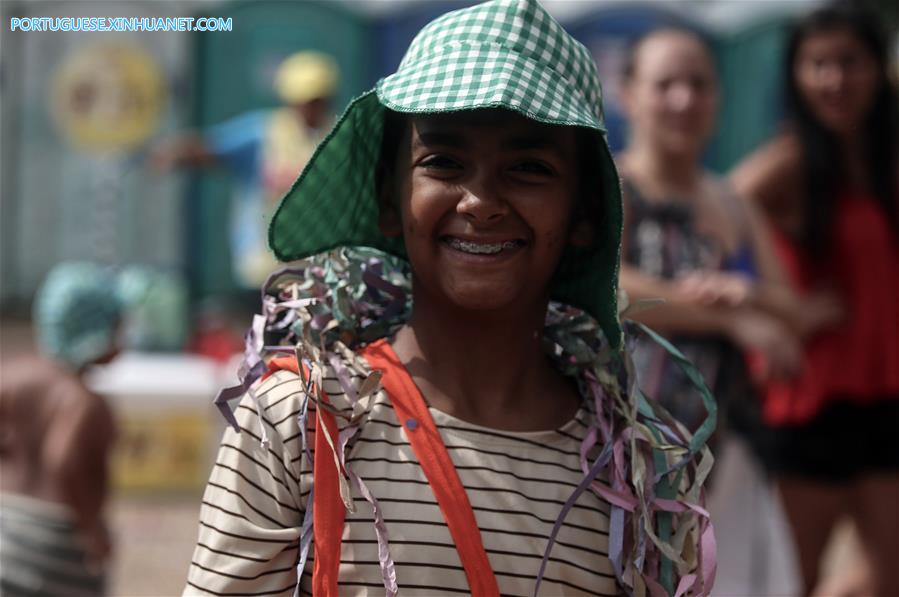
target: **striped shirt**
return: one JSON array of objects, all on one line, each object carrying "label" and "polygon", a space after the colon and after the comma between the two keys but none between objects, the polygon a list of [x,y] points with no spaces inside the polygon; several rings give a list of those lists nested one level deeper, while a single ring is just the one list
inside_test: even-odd
[{"label": "striped shirt", "polygon": [[[202,503],[198,543],[191,563],[185,595],[247,595],[292,594],[297,581],[298,543],[306,501],[312,485],[311,464],[303,453],[298,419],[304,394],[297,374],[281,370],[255,386],[255,401],[248,393],[234,412],[243,431],[226,430]],[[549,535],[565,501],[583,478],[578,453],[592,414],[585,404],[571,421],[558,429],[538,432],[503,432],[467,423],[434,409],[429,409],[467,493],[502,595],[531,595]],[[465,573],[436,500],[386,394],[382,390],[372,398],[365,421],[347,449],[347,464],[362,478],[383,509],[400,595],[469,594]],[[608,553],[609,505],[594,494],[585,491],[568,514],[549,558],[540,595],[620,595]],[[347,513],[342,539],[338,585],[341,595],[383,594],[372,508],[354,488],[355,513]],[[335,407],[352,410],[333,371],[326,370],[323,387]],[[301,592],[309,594],[315,553],[312,547],[302,576]],[[314,412],[309,412],[307,437],[310,448],[314,446]],[[262,446],[263,433],[269,441]],[[360,384],[361,374],[352,379]]]},{"label": "striped shirt", "polygon": [[104,594],[105,579],[103,574],[88,564],[89,557],[83,546],[83,538],[77,527],[74,512],[64,505],[17,494],[0,493],[0,594],[12,597],[34,597],[52,595],[64,595],[74,597],[95,597]]}]

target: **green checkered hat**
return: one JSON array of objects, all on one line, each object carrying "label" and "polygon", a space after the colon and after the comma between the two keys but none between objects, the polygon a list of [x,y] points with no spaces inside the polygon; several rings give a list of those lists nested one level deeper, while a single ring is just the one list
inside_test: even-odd
[{"label": "green checkered hat", "polygon": [[509,109],[539,122],[567,126],[577,126],[595,131],[602,188],[594,194],[602,204],[594,242],[589,249],[568,246],[553,283],[552,298],[583,309],[597,318],[612,346],[618,346],[621,334],[617,312],[617,279],[621,226],[621,203],[619,181],[605,138],[600,85],[593,59],[587,49],[573,38],[534,0],[495,0],[447,14],[426,25],[414,39],[397,72],[379,81],[374,89],[354,100],[313,156],[276,211],[269,228],[269,243],[277,258],[287,262],[342,246],[370,246],[401,257],[406,257],[402,239],[384,237],[379,230],[375,174],[379,159],[385,108],[404,114],[437,113],[490,108]]}]

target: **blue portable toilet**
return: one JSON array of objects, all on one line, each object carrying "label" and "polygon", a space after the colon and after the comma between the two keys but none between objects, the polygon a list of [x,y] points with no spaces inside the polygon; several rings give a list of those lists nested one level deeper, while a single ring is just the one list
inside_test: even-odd
[{"label": "blue portable toilet", "polygon": [[423,2],[383,16],[376,21],[374,29],[375,47],[375,59],[374,72],[377,79],[394,72],[414,37],[423,27],[436,18],[448,12],[479,3],[471,0],[441,0]]},{"label": "blue portable toilet", "polygon": [[727,170],[748,153],[775,134],[784,116],[783,94],[785,45],[791,22],[789,18],[781,16],[752,23],[732,32],[719,36],[718,49],[719,74],[723,91],[716,138],[716,150],[713,166],[722,171]]}]

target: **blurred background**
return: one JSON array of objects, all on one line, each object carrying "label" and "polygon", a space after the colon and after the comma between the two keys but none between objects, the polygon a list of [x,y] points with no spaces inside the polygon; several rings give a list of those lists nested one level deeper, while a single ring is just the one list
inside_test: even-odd
[{"label": "blurred background", "polygon": [[[110,591],[116,595],[171,595],[180,593],[195,540],[199,500],[222,425],[210,402],[219,388],[235,380],[235,359],[259,296],[241,273],[234,227],[234,197],[245,191],[246,160],[206,169],[202,149],[183,141],[190,131],[210,144],[225,133],[216,125],[282,105],[286,100],[275,84],[283,60],[298,51],[316,50],[331,57],[338,72],[327,109],[337,113],[352,98],[395,69],[414,34],[438,14],[471,3],[428,0],[272,1],[3,1],[0,44],[0,363],[35,350],[31,327],[32,299],[48,271],[60,261],[79,260],[115,266],[121,271],[119,288],[128,299],[122,334],[124,355],[87,375],[88,385],[110,401],[120,425],[120,438],[114,453],[111,523],[116,550]],[[709,169],[723,173],[776,132],[783,116],[781,62],[789,22],[819,5],[819,0],[686,0],[663,2],[613,2],[602,0],[545,0],[547,9],[594,53],[604,87],[606,115],[613,152],[623,146],[627,128],[616,99],[622,63],[629,40],[661,24],[684,25],[702,32],[712,41],[722,86],[718,128],[704,158]],[[213,16],[233,19],[231,32],[9,32],[10,17],[101,16],[141,17]],[[898,5],[885,0],[871,4],[895,29]]]}]

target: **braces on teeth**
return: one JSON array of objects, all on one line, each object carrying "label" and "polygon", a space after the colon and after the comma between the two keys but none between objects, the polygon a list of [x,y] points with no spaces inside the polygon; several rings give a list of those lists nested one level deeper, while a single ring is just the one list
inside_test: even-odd
[{"label": "braces on teeth", "polygon": [[479,244],[467,241],[463,241],[458,239],[450,239],[450,245],[455,249],[470,253],[483,254],[490,254],[497,253],[505,249],[513,249],[519,245],[514,241],[506,241],[502,243],[484,244]]}]

